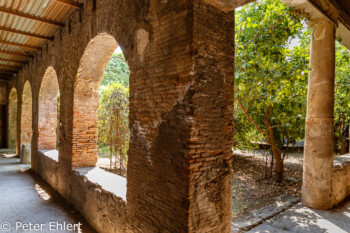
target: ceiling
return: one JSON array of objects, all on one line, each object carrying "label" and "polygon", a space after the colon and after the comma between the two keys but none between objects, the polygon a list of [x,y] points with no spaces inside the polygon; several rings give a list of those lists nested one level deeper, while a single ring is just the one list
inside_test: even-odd
[{"label": "ceiling", "polygon": [[63,28],[65,26],[65,22],[75,10],[82,9],[83,5],[82,4],[83,0],[0,0],[0,79],[5,80],[10,78],[19,71],[48,40],[53,40],[53,35],[59,28]]}]

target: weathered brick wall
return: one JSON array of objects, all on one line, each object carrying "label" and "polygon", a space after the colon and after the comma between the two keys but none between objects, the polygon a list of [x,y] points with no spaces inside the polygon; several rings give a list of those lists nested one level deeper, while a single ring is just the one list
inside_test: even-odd
[{"label": "weathered brick wall", "polygon": [[188,162],[191,173],[190,195],[193,199],[191,203],[192,215],[191,230],[205,232],[231,232],[232,192],[232,173],[233,117],[233,109],[234,59],[234,12],[225,14],[210,6],[199,1],[194,1],[194,36],[193,40],[195,45],[195,67],[197,72],[191,89],[196,93],[189,105],[195,109],[193,114],[194,124],[191,140],[188,144],[189,152]]},{"label": "weathered brick wall", "polygon": [[[233,91],[234,25],[234,13],[225,14],[211,6],[200,1],[182,2],[167,2],[151,5],[151,38],[144,61],[131,76],[130,85],[130,118],[131,136],[128,165],[128,201],[128,209],[132,216],[134,228],[149,229],[149,232],[167,231],[186,232],[229,232],[231,217],[231,178]],[[161,212],[163,216],[159,219]]]},{"label": "weathered brick wall", "polygon": [[8,102],[8,147],[11,148],[16,148],[16,144],[17,126],[17,92],[15,88],[12,88],[9,95]]},{"label": "weathered brick wall", "polygon": [[56,149],[56,139],[57,117],[57,107],[58,87],[58,83],[57,76],[55,70],[50,66],[45,73],[41,85],[39,95],[38,128],[38,149],[44,150],[51,149]]},{"label": "weathered brick wall", "polygon": [[[109,35],[121,46],[130,68],[130,125],[131,135],[128,165],[126,216],[122,227],[114,230],[123,233],[125,227],[128,232],[230,232],[231,199],[232,113],[233,95],[234,17],[233,13],[224,13],[200,0],[186,1],[133,1],[97,0],[95,5],[92,0],[86,0],[83,12],[74,14],[68,21],[65,28],[56,32],[53,41],[49,41],[19,73],[18,78],[11,80],[9,87],[17,87],[20,107],[24,83],[29,80],[33,93],[33,120],[32,167],[36,170],[37,163],[39,131],[39,93],[46,70],[51,66],[56,72],[59,85],[61,106],[59,120],[59,153],[57,189],[66,199],[81,209],[85,200],[80,197],[84,190],[79,190],[71,168],[94,165],[96,156],[95,152],[96,130],[96,91],[103,69],[116,43],[104,36]],[[103,47],[107,47],[105,52],[89,52],[91,47],[101,49],[100,35],[104,38]],[[102,225],[93,225],[101,232],[106,232]],[[85,213],[88,220],[92,218],[94,213]],[[113,218],[107,216],[104,225]]]},{"label": "weathered brick wall", "polygon": [[22,100],[21,123],[21,132],[20,130],[21,145],[26,144],[31,144],[32,140],[32,95],[31,86],[28,80],[25,84],[22,96]]}]

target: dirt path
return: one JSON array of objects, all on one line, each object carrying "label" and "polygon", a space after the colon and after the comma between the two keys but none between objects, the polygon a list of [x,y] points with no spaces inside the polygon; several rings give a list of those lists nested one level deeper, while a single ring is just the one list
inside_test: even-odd
[{"label": "dirt path", "polygon": [[233,219],[242,217],[247,215],[253,211],[276,202],[276,197],[286,194],[290,194],[294,197],[301,197],[302,171],[302,160],[299,155],[285,159],[285,166],[284,181],[281,183],[276,183],[273,177],[265,177],[265,163],[262,156],[249,154],[235,153],[234,156],[233,169],[234,173],[233,186],[233,206],[232,211]]}]

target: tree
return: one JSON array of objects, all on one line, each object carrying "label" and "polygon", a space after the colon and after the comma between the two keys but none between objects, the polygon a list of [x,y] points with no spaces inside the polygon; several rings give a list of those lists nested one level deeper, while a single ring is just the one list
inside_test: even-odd
[{"label": "tree", "polygon": [[349,64],[350,60],[350,53],[348,49],[343,46],[338,42],[336,45],[336,67],[335,90],[335,110],[334,114],[335,118],[335,135],[336,143],[335,141],[336,150],[342,155],[347,153],[348,140],[349,134],[350,108],[350,85],[349,81],[350,75],[350,68]]},{"label": "tree", "polygon": [[[128,89],[121,84],[117,82],[103,89],[103,93],[100,98],[99,104],[98,117],[98,132],[99,144],[103,144],[108,146],[110,151],[110,159],[114,154],[115,158],[115,170],[117,170],[117,158],[119,154],[120,174],[121,175],[125,174],[126,169],[125,165],[127,160],[127,152],[129,144],[129,126],[128,122],[129,108],[129,93]],[[111,163],[112,165],[112,158]]]},{"label": "tree", "polygon": [[[283,164],[284,156],[281,151],[281,147],[303,137],[305,120],[308,67],[309,61],[308,39],[310,31],[305,29],[303,22],[304,17],[301,13],[290,8],[280,1],[272,0],[265,0],[242,7],[236,14],[236,34],[235,91],[236,108],[240,113],[236,115],[245,116],[240,119],[245,124],[254,127],[257,133],[264,137],[266,141],[271,147],[273,158],[276,162],[276,181],[283,181]],[[298,38],[300,45],[291,48],[292,40]]]},{"label": "tree", "polygon": [[130,72],[129,67],[126,61],[125,60],[123,53],[114,53],[110,59],[105,69],[104,75],[102,80],[100,84],[102,86],[107,86],[112,84],[116,82],[118,82],[127,87],[129,86],[129,80]]}]

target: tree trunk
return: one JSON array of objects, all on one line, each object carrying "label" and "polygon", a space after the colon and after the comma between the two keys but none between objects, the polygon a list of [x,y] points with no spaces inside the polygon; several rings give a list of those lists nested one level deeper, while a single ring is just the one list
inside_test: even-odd
[{"label": "tree trunk", "polygon": [[113,162],[112,158],[113,154],[111,147],[110,148],[110,171],[112,171],[112,166]]},{"label": "tree trunk", "polygon": [[273,156],[276,161],[276,176],[275,178],[277,182],[281,182],[283,179],[283,161],[281,156],[281,152],[277,145],[275,138],[273,129],[268,119],[265,119],[265,123],[268,129],[267,142],[271,145],[272,151]]},{"label": "tree trunk", "polygon": [[278,159],[277,161],[276,159],[276,181],[278,182],[282,182],[283,178],[283,170],[284,168],[282,159]]}]

